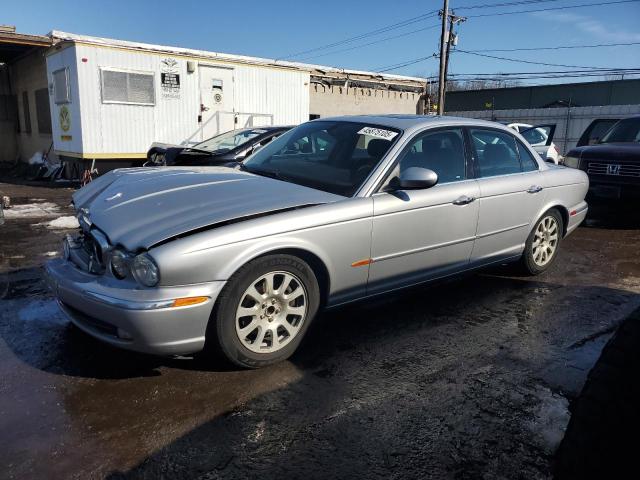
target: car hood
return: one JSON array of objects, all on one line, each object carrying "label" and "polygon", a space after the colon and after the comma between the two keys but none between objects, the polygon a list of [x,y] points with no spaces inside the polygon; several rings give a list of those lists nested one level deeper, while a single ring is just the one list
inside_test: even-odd
[{"label": "car hood", "polygon": [[617,143],[597,144],[589,146],[576,147],[567,155],[579,157],[582,159],[591,159],[619,161],[627,161],[640,162],[640,143]]},{"label": "car hood", "polygon": [[335,202],[344,198],[339,196],[306,187],[224,167],[150,168],[114,170],[96,179],[73,195],[74,204],[79,213],[108,236],[111,245],[121,245],[131,251],[147,249],[160,242],[191,231],[242,218],[306,206]]}]

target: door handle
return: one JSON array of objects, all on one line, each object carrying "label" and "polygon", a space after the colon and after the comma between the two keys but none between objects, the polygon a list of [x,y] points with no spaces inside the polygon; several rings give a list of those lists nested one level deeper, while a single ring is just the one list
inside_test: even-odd
[{"label": "door handle", "polygon": [[476,198],[465,195],[461,196],[455,200],[453,202],[454,205],[466,205],[471,203],[476,200]]},{"label": "door handle", "polygon": [[528,188],[527,193],[534,194],[539,192],[543,190],[543,187],[535,185],[532,186]]}]

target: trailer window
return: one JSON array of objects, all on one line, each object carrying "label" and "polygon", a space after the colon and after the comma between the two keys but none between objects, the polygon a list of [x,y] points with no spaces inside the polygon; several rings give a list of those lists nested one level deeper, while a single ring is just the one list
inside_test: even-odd
[{"label": "trailer window", "polygon": [[103,103],[118,103],[140,105],[155,105],[154,77],[153,73],[129,72],[125,71],[101,69],[102,83],[102,99]]},{"label": "trailer window", "polygon": [[56,104],[61,104],[70,103],[70,92],[69,79],[68,68],[64,68],[54,71],[53,74],[54,100]]}]

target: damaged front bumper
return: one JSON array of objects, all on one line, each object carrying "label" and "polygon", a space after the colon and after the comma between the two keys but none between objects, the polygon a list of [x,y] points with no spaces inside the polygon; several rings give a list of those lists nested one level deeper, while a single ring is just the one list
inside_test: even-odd
[{"label": "damaged front bumper", "polygon": [[[224,286],[224,280],[192,285],[150,288],[135,288],[129,283],[83,271],[67,260],[57,259],[47,263],[45,269],[48,284],[57,297],[60,307],[74,324],[88,334],[114,346],[145,353],[164,355],[185,355],[200,351],[204,348],[206,330],[212,309],[217,297]],[[176,299],[189,297],[209,297],[206,301],[194,305],[182,306],[173,306]]]}]

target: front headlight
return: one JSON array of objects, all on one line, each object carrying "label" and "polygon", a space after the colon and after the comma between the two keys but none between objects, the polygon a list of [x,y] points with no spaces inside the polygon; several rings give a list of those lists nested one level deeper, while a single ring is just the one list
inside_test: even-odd
[{"label": "front headlight", "polygon": [[128,261],[127,256],[123,251],[119,250],[113,250],[111,257],[111,268],[113,273],[116,278],[120,279],[124,279],[128,275],[129,271]]},{"label": "front headlight", "polygon": [[571,168],[578,168],[580,162],[579,158],[571,156],[565,156],[563,160],[564,165]]},{"label": "front headlight", "polygon": [[131,268],[134,277],[139,283],[145,286],[152,287],[158,284],[160,278],[159,269],[151,257],[148,254],[144,253],[135,257],[132,263]]}]

